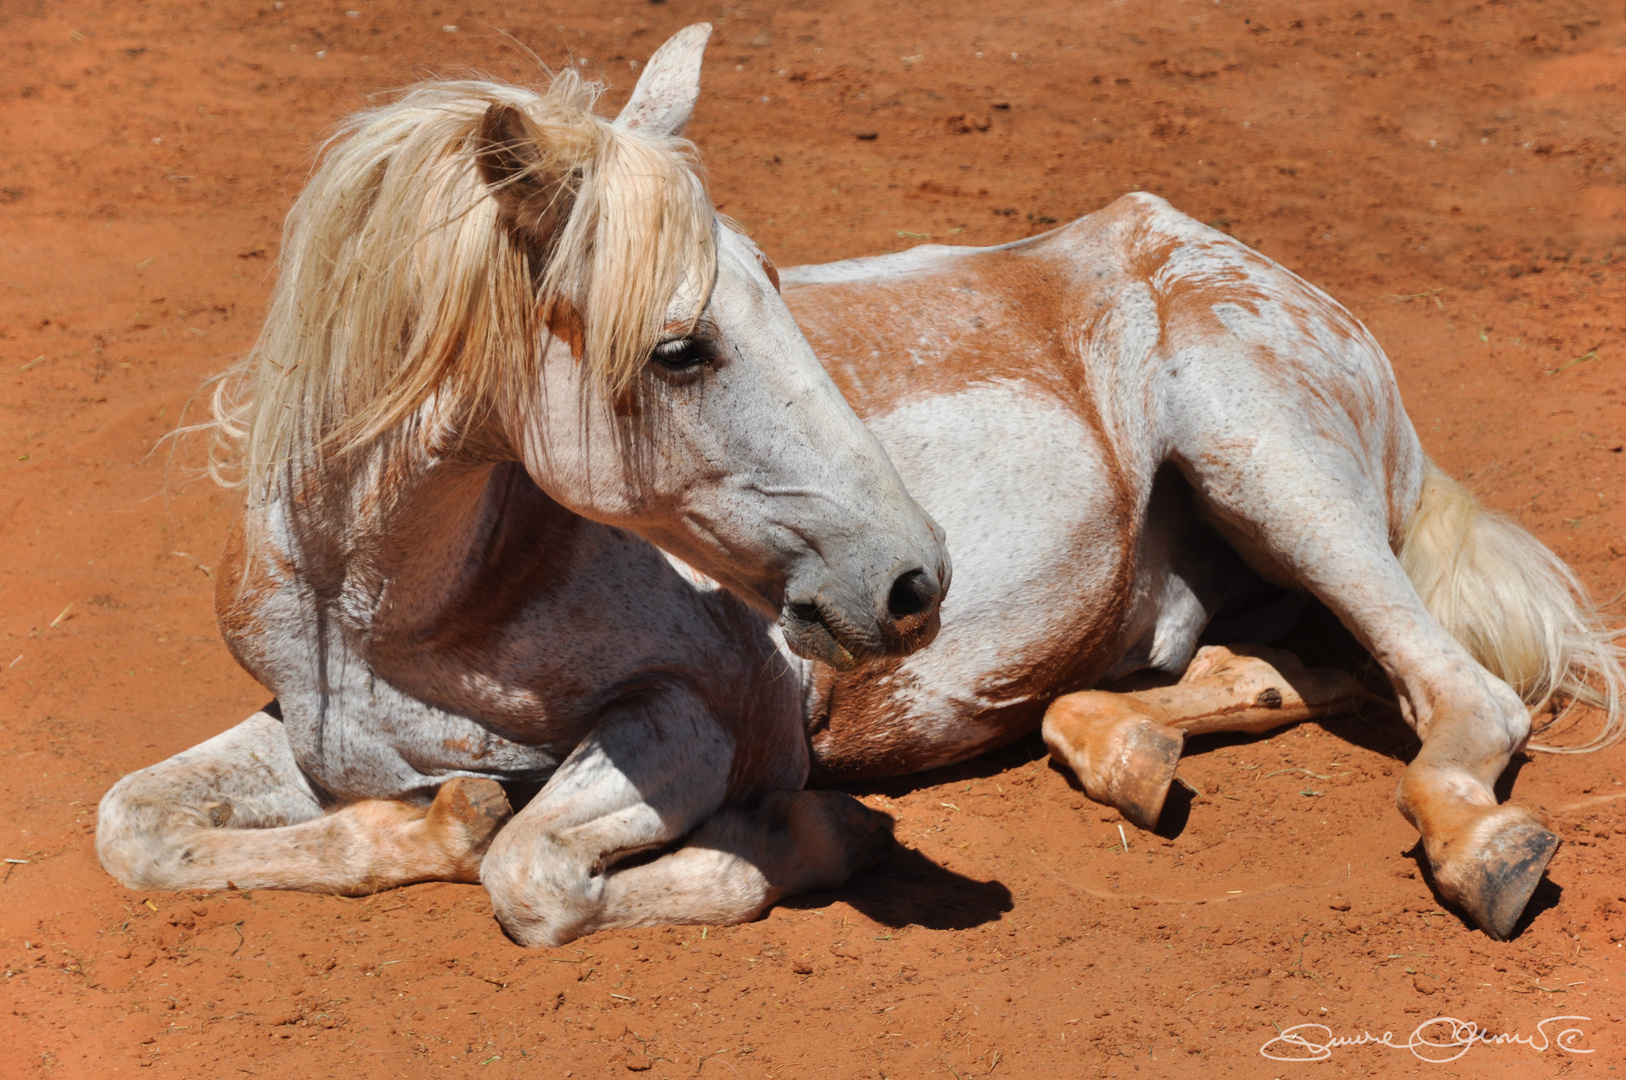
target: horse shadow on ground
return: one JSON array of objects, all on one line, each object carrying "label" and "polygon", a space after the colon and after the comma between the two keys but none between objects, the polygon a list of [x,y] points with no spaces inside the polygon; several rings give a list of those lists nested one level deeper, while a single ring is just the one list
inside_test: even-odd
[{"label": "horse shadow on ground", "polygon": [[912,925],[934,930],[963,930],[996,921],[1015,906],[1010,889],[998,880],[979,881],[948,869],[916,850],[897,843],[884,863],[856,875],[840,890],[804,893],[781,902],[781,906],[796,909],[822,908],[837,900],[844,901],[872,920],[893,929]]},{"label": "horse shadow on ground", "polygon": [[[811,892],[781,902],[790,908],[817,908],[841,899],[872,919],[893,929],[913,925],[931,929],[966,929],[996,921],[1014,908],[1014,898],[1008,886],[996,879],[983,881],[955,872],[899,842],[882,864],[858,874],[839,890]],[[827,785],[854,796],[875,795],[896,799],[925,788],[988,778],[1045,758],[1048,752],[1036,731],[1010,744],[966,762],[916,774]]]}]

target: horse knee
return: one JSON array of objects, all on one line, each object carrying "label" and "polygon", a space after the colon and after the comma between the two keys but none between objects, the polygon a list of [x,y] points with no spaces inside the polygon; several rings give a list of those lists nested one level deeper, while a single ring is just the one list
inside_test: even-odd
[{"label": "horse knee", "polygon": [[496,919],[509,938],[524,947],[558,947],[591,931],[594,919],[603,907],[604,869],[575,852],[551,834],[527,836],[511,827],[498,832],[480,863],[480,880],[488,892]]},{"label": "horse knee", "polygon": [[177,833],[208,823],[206,813],[176,805],[155,788],[145,770],[122,777],[99,802],[95,847],[101,866],[129,888],[162,888],[168,886],[176,862],[188,862],[184,841],[177,850]]}]

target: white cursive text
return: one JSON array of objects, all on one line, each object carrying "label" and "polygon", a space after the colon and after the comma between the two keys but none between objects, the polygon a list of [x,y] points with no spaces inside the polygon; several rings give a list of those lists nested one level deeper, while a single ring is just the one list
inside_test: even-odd
[{"label": "white cursive text", "polygon": [[1441,1063],[1459,1059],[1476,1045],[1524,1045],[1539,1053],[1553,1047],[1570,1054],[1589,1054],[1595,1052],[1580,1045],[1586,1034],[1581,1028],[1569,1027],[1549,1036],[1546,1026],[1563,1021],[1590,1021],[1588,1016],[1555,1016],[1538,1021],[1534,1035],[1494,1034],[1480,1029],[1477,1024],[1450,1017],[1436,1017],[1422,1022],[1402,1042],[1390,1031],[1376,1036],[1367,1031],[1355,1036],[1333,1036],[1331,1029],[1322,1024],[1300,1024],[1283,1030],[1260,1048],[1261,1055],[1275,1061],[1317,1061],[1329,1059],[1335,1047],[1371,1045],[1408,1050],[1420,1060]]}]

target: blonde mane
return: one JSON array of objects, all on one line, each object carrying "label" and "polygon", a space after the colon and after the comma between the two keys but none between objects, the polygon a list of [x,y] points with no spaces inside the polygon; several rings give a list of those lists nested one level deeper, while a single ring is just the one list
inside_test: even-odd
[{"label": "blonde mane", "polygon": [[[510,412],[530,382],[557,319],[571,319],[570,339],[602,393],[623,394],[663,332],[671,297],[686,280],[705,299],[715,274],[714,213],[690,143],[617,126],[591,111],[601,88],[566,70],[541,93],[491,81],[445,81],[420,84],[389,105],[354,115],[336,135],[286,220],[279,276],[265,325],[254,347],[215,387],[211,474],[222,483],[247,483],[252,498],[265,494],[280,467],[306,457],[315,464],[356,449],[407,423],[431,397],[455,426],[487,411]],[[525,237],[509,226],[479,167],[481,120],[493,104],[519,109],[536,144],[524,175],[509,179],[546,185],[555,225],[550,236]]]}]

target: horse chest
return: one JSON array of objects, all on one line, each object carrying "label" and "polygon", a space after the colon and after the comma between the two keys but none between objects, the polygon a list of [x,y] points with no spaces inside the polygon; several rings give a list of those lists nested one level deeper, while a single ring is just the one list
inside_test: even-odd
[{"label": "horse chest", "polygon": [[[319,595],[313,581],[347,577],[306,572],[288,560],[261,559],[283,567],[220,608],[222,630],[241,663],[277,696],[297,761],[312,779],[337,797],[385,797],[428,788],[459,774],[533,780],[547,774],[583,740],[618,698],[675,682],[714,705],[717,716],[796,725],[800,712],[794,693],[781,678],[764,620],[733,597],[682,575],[656,550],[624,533],[594,526],[574,543],[551,551],[560,573],[557,577],[502,565],[480,566],[467,592],[415,583],[424,592],[458,599],[436,605],[432,618],[404,599],[398,609],[391,595],[408,584],[394,579],[346,585],[337,596]],[[536,563],[551,553],[507,543],[493,561]]]}]

